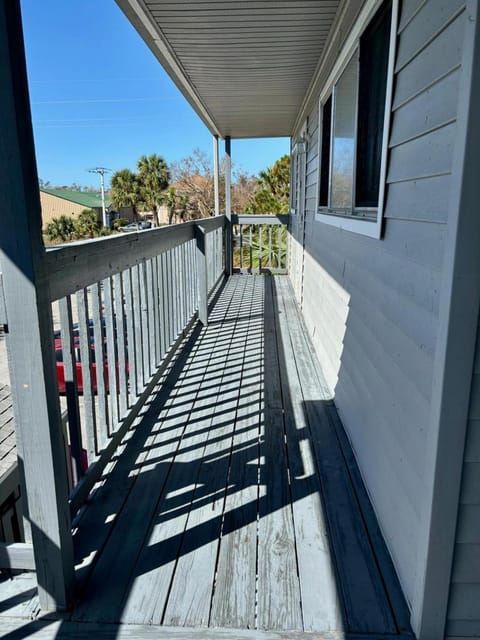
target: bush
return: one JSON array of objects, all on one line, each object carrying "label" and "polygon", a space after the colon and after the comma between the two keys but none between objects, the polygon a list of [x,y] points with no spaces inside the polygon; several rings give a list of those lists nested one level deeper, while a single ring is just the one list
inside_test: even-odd
[{"label": "bush", "polygon": [[102,225],[98,219],[96,212],[91,209],[84,209],[79,215],[75,223],[75,228],[79,237],[88,237],[92,238],[98,235],[102,227]]},{"label": "bush", "polygon": [[128,223],[128,219],[121,217],[113,221],[113,227],[115,230],[127,225]]},{"label": "bush", "polygon": [[64,215],[57,218],[53,218],[46,226],[45,231],[49,240],[54,242],[63,241],[63,242],[76,239],[77,234],[75,222],[74,220]]}]

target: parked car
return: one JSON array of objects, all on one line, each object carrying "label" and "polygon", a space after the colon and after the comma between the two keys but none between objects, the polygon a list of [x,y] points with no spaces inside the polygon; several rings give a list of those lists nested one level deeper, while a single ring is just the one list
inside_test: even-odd
[{"label": "parked car", "polygon": [[134,222],[118,228],[119,232],[129,232],[150,229],[152,225],[151,221],[144,220],[142,221]]},{"label": "parked car", "polygon": [[[60,394],[66,394],[66,389],[61,332],[57,330],[54,335],[57,381]],[[77,386],[78,393],[83,393],[83,379],[80,348],[80,340],[78,322],[72,326],[73,332],[73,337],[75,357],[75,367]],[[91,373],[94,393],[97,393],[97,379],[94,330],[93,320],[89,320],[89,347],[91,351],[90,359],[91,361]],[[105,354],[105,382],[108,389],[108,365]],[[106,341],[105,330],[105,324],[103,320],[102,329],[103,340]]]}]

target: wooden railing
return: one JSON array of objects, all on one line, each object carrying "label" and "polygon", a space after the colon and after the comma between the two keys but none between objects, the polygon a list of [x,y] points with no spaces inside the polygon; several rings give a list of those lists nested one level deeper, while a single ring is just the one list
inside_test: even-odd
[{"label": "wooden railing", "polygon": [[288,215],[261,215],[245,214],[243,215],[232,215],[233,243],[232,254],[233,264],[233,272],[242,273],[287,273],[288,260],[287,255],[287,231]]},{"label": "wooden railing", "polygon": [[193,222],[84,243],[69,245],[47,251],[47,266],[51,299],[54,304],[56,365],[61,404],[67,412],[66,448],[71,482],[70,506],[72,518],[87,497],[127,430],[133,423],[147,397],[165,370],[176,349],[199,316],[205,323],[207,298],[223,274],[223,217],[201,220],[201,225]]},{"label": "wooden railing", "polygon": [[[287,273],[287,216],[232,215],[230,223],[224,216],[48,249],[42,258],[43,305],[53,308],[53,326],[43,334],[51,337],[56,355],[56,376],[60,409],[59,429],[64,430],[60,440],[60,456],[64,445],[70,491],[68,506],[73,520],[92,490],[128,429],[133,426],[146,400],[160,380],[179,346],[198,320],[205,324],[208,320],[208,297],[233,264],[233,272],[254,273]],[[0,545],[0,566],[32,570],[35,566],[30,533],[24,545]],[[8,326],[8,308],[4,303],[2,279],[0,273],[0,323]],[[45,489],[57,500],[53,487]]]}]

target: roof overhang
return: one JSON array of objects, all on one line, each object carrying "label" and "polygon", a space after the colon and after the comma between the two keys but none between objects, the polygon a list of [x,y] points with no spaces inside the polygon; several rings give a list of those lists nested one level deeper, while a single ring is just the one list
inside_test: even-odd
[{"label": "roof overhang", "polygon": [[211,132],[221,137],[244,138],[288,136],[293,134],[298,115],[310,87],[336,17],[340,0],[116,0],[118,4]]}]

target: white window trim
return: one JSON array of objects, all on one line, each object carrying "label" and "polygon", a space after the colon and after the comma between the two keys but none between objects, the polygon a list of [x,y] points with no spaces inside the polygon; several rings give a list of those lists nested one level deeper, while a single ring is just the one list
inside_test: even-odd
[{"label": "white window trim", "polygon": [[387,75],[386,98],[381,161],[379,199],[376,220],[360,219],[352,215],[342,215],[341,210],[334,210],[319,206],[320,190],[320,185],[322,130],[322,106],[328,97],[332,93],[333,87],[343,72],[359,44],[360,37],[384,0],[367,0],[349,36],[346,41],[342,51],[331,71],[320,95],[319,109],[318,164],[318,172],[315,220],[325,224],[371,237],[377,239],[381,239],[385,200],[387,163],[393,89],[394,71],[396,48],[399,7],[399,0],[392,0],[392,11],[389,56]]}]

